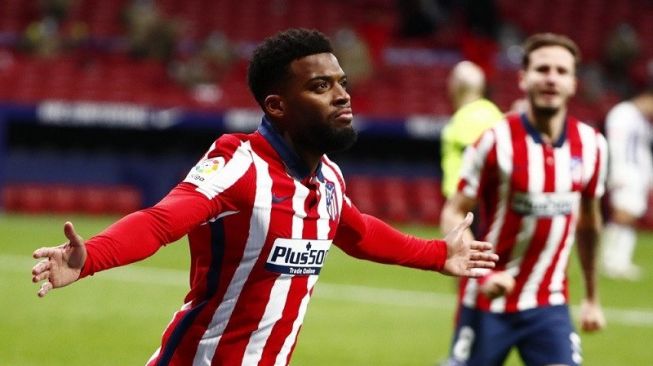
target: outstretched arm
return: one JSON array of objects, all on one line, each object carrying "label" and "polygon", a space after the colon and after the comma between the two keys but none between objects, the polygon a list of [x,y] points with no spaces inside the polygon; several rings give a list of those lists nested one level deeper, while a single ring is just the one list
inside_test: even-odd
[{"label": "outstretched arm", "polygon": [[478,277],[483,274],[483,270],[487,268],[493,268],[498,257],[494,254],[487,252],[493,247],[488,243],[464,239],[462,233],[467,229],[473,218],[472,214],[455,229],[448,233],[444,240],[427,240],[414,237],[400,232],[377,218],[360,213],[355,207],[345,203],[343,209],[341,222],[334,240],[334,244],[353,257],[381,263],[396,264],[407,267],[438,271],[450,275]]},{"label": "outstretched arm", "polygon": [[147,258],[156,252],[161,246],[179,239],[197,225],[203,222],[217,209],[215,201],[208,200],[188,184],[181,184],[154,207],[132,213],[112,225],[98,235],[85,242],[75,232],[72,224],[68,222],[64,226],[64,232],[68,242],[57,247],[40,248],[33,253],[34,258],[44,258],[32,268],[32,282],[44,281],[37,295],[43,297],[52,289],[65,286],[79,279],[99,271],[127,264]]}]

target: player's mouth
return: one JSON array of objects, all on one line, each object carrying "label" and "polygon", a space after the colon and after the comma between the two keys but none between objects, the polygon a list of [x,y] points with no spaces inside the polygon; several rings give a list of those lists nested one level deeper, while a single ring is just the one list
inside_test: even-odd
[{"label": "player's mouth", "polygon": [[353,119],[353,113],[351,108],[343,108],[339,110],[334,114],[334,119],[337,121],[344,123],[350,123]]},{"label": "player's mouth", "polygon": [[555,90],[545,90],[541,92],[542,95],[549,98],[558,96],[560,94]]}]

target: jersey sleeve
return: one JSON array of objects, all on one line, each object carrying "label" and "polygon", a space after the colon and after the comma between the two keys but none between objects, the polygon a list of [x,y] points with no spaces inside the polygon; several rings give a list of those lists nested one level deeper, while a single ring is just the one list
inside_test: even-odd
[{"label": "jersey sleeve", "polygon": [[246,179],[242,179],[249,169],[251,161],[247,143],[231,135],[225,135],[216,141],[209,150],[190,171],[185,179],[155,206],[127,215],[96,236],[86,241],[87,257],[80,278],[87,276],[99,271],[131,263],[151,256],[162,246],[179,239],[196,227],[225,211],[238,210],[240,197],[244,196],[243,190],[250,189]]},{"label": "jersey sleeve", "polygon": [[582,193],[584,197],[595,198],[601,198],[605,192],[605,188],[608,169],[608,145],[604,136],[597,131],[594,131],[596,144],[595,145],[594,157],[592,174]]},{"label": "jersey sleeve", "polygon": [[80,278],[91,275],[99,271],[135,262],[151,256],[162,246],[175,241],[179,239],[194,227],[202,223],[216,211],[220,210],[214,201],[208,200],[191,185],[187,183],[182,183],[175,188],[155,206],[128,215],[110,226],[98,235],[86,241],[87,257]]},{"label": "jersey sleeve", "polygon": [[490,129],[485,131],[481,136],[474,144],[469,146],[464,152],[461,170],[457,190],[466,196],[474,199],[478,198],[479,194],[480,185],[483,174],[487,172],[488,167],[492,166],[496,161],[496,141],[494,129]]},{"label": "jersey sleeve", "polygon": [[368,260],[380,263],[393,264],[414,268],[438,271],[442,270],[447,256],[446,242],[439,240],[427,240],[404,234],[378,219],[372,216],[363,214],[351,203],[349,199],[345,198],[341,215],[341,219],[333,243],[346,253],[356,258]]}]

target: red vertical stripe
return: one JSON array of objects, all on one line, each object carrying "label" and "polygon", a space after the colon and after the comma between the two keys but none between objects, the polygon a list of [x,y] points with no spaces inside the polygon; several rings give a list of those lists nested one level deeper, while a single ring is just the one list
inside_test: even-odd
[{"label": "red vertical stripe", "polygon": [[[260,364],[263,365],[273,364],[283,345],[286,339],[291,334],[294,320],[298,318],[301,302],[308,293],[308,276],[295,276],[291,285],[284,309],[283,318],[289,320],[284,322],[278,322],[274,327],[268,342],[265,347],[263,355]],[[319,218],[318,208],[321,197],[318,193],[318,185],[314,179],[309,179],[302,182],[311,190],[305,201],[304,209],[307,215],[303,222],[303,228],[302,237],[306,239],[317,239],[317,222]]]},{"label": "red vertical stripe", "polygon": [[[579,132],[579,123],[575,118],[569,117],[567,121],[567,131],[568,141],[570,150],[571,160],[577,159],[578,162],[582,162],[583,155],[582,150],[582,143],[581,138]],[[572,191],[579,191],[583,188],[581,187],[582,179],[582,174],[584,174],[582,166],[577,168],[583,173],[578,177],[580,179],[574,179],[573,172],[572,170]]]},{"label": "red vertical stripe", "polygon": [[[498,173],[497,147],[496,142],[488,153],[486,160],[480,175],[479,187],[484,190],[478,192],[479,202],[479,215],[481,216],[479,228],[479,235],[486,239],[487,232],[494,213],[496,212],[498,201],[498,188],[500,184]],[[479,293],[476,298],[477,307],[484,309],[488,309],[490,305],[490,300]],[[496,252],[500,250],[497,242]],[[501,269],[498,265],[497,271]],[[465,284],[469,281],[465,280]]]},{"label": "red vertical stripe", "polygon": [[[506,264],[512,259],[511,252],[516,243],[517,234],[520,230],[522,221],[521,215],[513,211],[510,204],[513,200],[515,192],[528,192],[528,166],[529,162],[526,142],[527,134],[518,115],[513,115],[508,119],[510,129],[512,149],[512,169],[511,176],[507,178],[511,180],[507,199],[508,205],[504,222],[499,234],[497,242],[497,253],[500,257],[498,265],[501,268],[505,268]],[[511,296],[507,296],[507,307],[511,307]],[[518,290],[514,290],[511,294],[515,294]]]},{"label": "red vertical stripe", "polygon": [[[213,259],[212,254],[212,245],[214,245],[209,224],[202,225],[190,232],[188,236],[191,247],[191,265],[190,279],[191,289],[185,298],[185,302],[193,301],[194,307],[204,301],[208,301],[197,315],[177,346],[170,364],[179,364],[186,360],[192,360],[200,340],[207,328],[215,311],[223,298],[227,287],[233,276],[242,255],[244,246],[248,236],[249,220],[251,213],[251,207],[242,207],[239,215],[224,218],[225,224],[236,229],[225,233],[224,245],[228,245],[231,250],[225,251],[217,289],[207,289],[207,275]],[[165,331],[162,350],[167,346],[169,335],[179,326],[178,322],[173,322]],[[253,179],[254,171],[250,170],[242,179],[247,180]],[[207,292],[215,291],[211,298],[207,299]],[[253,191],[245,194],[252,197],[249,202],[253,202]],[[227,190],[222,194],[228,194]]]},{"label": "red vertical stripe", "polygon": [[[565,224],[564,233],[557,245],[555,253],[551,263],[547,269],[538,289],[537,294],[537,302],[539,305],[548,304],[550,293],[551,278],[560,258],[560,253],[564,247],[567,236],[569,233],[570,215],[567,215]],[[555,191],[555,183],[556,179],[568,179],[568,177],[556,177],[554,166],[560,163],[555,161],[553,153],[555,151],[547,145],[544,150],[545,168],[545,192],[551,192]],[[570,164],[569,169],[573,166],[575,157],[579,157],[582,150],[580,138],[578,134],[577,124],[569,118],[566,124],[566,131],[567,139],[566,143],[569,144],[570,159],[569,162]],[[551,159],[554,164],[546,164],[547,159]],[[572,175],[571,169],[567,174]],[[572,191],[575,188],[572,183]]]},{"label": "red vertical stripe", "polygon": [[[216,350],[212,364],[217,365],[223,365],[240,364],[245,350],[252,334],[257,328],[267,306],[272,288],[278,276],[265,269],[265,265],[275,237],[281,237],[290,238],[292,233],[292,214],[288,214],[288,211],[292,212],[292,199],[288,198],[280,202],[270,202],[272,206],[270,217],[269,227],[274,229],[274,238],[269,231],[261,252],[239,296],[232,315],[226,327]],[[280,163],[269,167],[269,173],[272,178],[272,195],[279,197],[291,197],[295,193],[293,181],[289,178]],[[282,317],[281,321],[286,321]]]},{"label": "red vertical stripe", "polygon": [[560,260],[560,255],[565,246],[565,243],[567,236],[569,233],[570,220],[566,219],[566,224],[563,235],[557,245],[557,248],[551,264],[547,270],[539,288],[537,294],[537,301],[538,305],[547,305],[549,302],[549,297],[551,294],[550,287],[551,283],[551,279],[557,265]]},{"label": "red vertical stripe", "polygon": [[497,147],[496,142],[488,153],[483,169],[480,173],[479,187],[484,189],[478,193],[479,203],[478,233],[479,237],[485,239],[492,221],[496,212],[499,200],[499,195],[498,188],[501,184],[497,158]]}]

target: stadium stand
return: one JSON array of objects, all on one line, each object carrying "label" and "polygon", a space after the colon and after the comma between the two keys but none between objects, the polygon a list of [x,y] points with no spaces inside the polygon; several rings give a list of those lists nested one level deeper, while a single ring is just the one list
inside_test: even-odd
[{"label": "stadium stand", "polygon": [[[351,89],[356,112],[370,122],[382,121],[402,124],[412,116],[431,116],[440,121],[452,112],[445,94],[446,76],[451,66],[463,56],[467,34],[459,9],[450,9],[447,20],[430,34],[420,37],[401,37],[395,32],[401,21],[395,0],[340,0],[322,1],[290,0],[261,2],[256,0],[198,0],[176,1],[84,0],[65,2],[69,8],[47,8],[48,1],[26,3],[20,0],[5,0],[0,3],[0,122],[23,124],[33,112],[14,117],[5,110],[25,106],[36,108],[45,101],[108,103],[124,103],[152,110],[174,110],[189,116],[203,116],[203,121],[190,121],[204,133],[214,127],[205,120],[222,120],[233,110],[257,108],[244,82],[248,57],[253,45],[278,30],[299,26],[317,28],[330,35],[345,27],[351,27],[367,43],[373,60],[374,74]],[[653,3],[646,0],[611,1],[605,0],[529,0],[523,1],[495,0],[499,21],[523,35],[541,31],[565,32],[578,41],[584,54],[584,65],[596,65],[601,72],[606,40],[614,29],[624,22],[633,28],[640,45],[653,44]],[[38,165],[40,161],[24,157],[17,132],[33,131],[8,127],[5,160],[3,196],[5,210],[37,211],[41,210],[97,212],[121,212],[156,202],[155,198],[143,192],[151,183],[139,184],[118,177],[119,173],[103,175],[122,203],[110,206],[101,198],[107,188],[99,186],[97,180],[86,179],[78,182],[43,180],[43,175],[29,175],[20,166]],[[350,174],[350,192],[362,210],[398,221],[437,222],[441,202],[437,174],[380,177]],[[491,97],[505,111],[520,95],[515,82],[519,62],[499,31],[493,72],[490,81]],[[571,105],[572,113],[599,126],[607,109],[621,99],[618,93],[600,83],[598,93],[583,77],[586,73],[584,68],[581,72],[581,94]],[[629,68],[629,79],[636,83],[645,77],[653,54],[651,47],[641,47]],[[169,38],[171,46],[164,42],[155,50],[138,49],[138,37],[149,39]],[[55,166],[66,165],[56,158],[65,154],[55,153],[47,161]],[[390,130],[371,127],[365,133],[387,134]],[[200,69],[206,71],[204,75],[187,75],[183,71]],[[130,12],[150,21],[134,24]],[[175,162],[175,168],[192,159],[188,157]],[[85,189],[68,189],[72,184],[81,184]],[[29,199],[17,200],[16,195],[29,195]],[[428,163],[437,158],[435,147]],[[396,138],[410,139],[415,137],[404,134]],[[541,17],[544,8],[551,16]],[[165,190],[159,186],[155,194]]]}]

